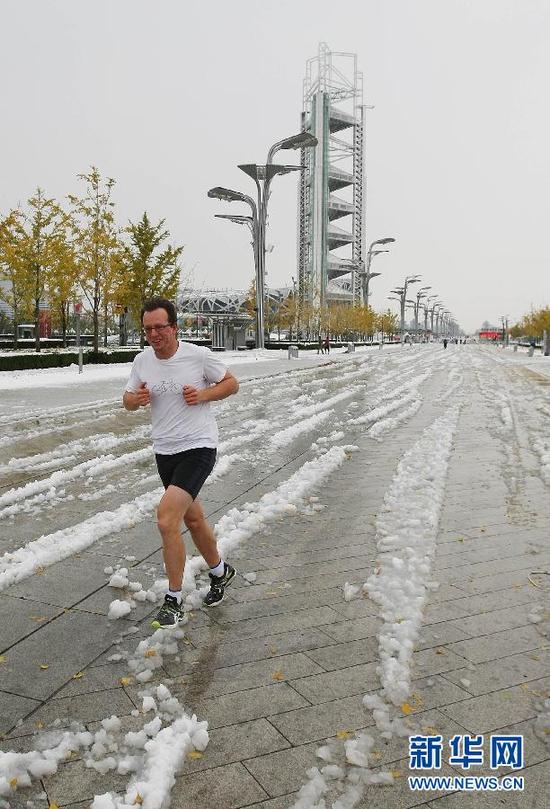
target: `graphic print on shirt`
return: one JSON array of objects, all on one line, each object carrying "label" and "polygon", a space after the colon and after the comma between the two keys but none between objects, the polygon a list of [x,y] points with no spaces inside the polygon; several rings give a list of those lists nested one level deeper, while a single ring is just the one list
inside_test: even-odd
[{"label": "graphic print on shirt", "polygon": [[179,384],[171,378],[168,380],[163,380],[159,383],[152,385],[151,392],[159,396],[165,395],[167,393],[179,394],[183,391],[181,384]]}]

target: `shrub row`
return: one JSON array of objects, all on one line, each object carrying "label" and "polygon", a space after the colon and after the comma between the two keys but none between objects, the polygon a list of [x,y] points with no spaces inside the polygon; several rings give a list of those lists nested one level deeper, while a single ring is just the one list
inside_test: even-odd
[{"label": "shrub row", "polygon": [[[66,367],[78,363],[78,352],[62,353],[12,354],[0,357],[0,371],[7,371],[50,368],[55,367]],[[135,350],[103,351],[98,352],[88,351],[83,352],[83,364],[97,364],[131,362],[140,351],[137,347]]]}]

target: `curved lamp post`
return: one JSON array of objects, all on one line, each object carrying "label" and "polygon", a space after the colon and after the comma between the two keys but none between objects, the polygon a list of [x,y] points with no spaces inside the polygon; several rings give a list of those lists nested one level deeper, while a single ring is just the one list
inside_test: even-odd
[{"label": "curved lamp post", "polygon": [[[260,297],[258,281],[259,271],[258,236],[258,215],[255,201],[250,196],[234,190],[221,187],[214,187],[207,192],[207,197],[218,199],[227,202],[243,202],[251,207],[252,216],[215,215],[218,218],[224,218],[239,224],[247,224],[250,228],[252,235],[256,284],[256,316],[255,320],[256,342],[258,346],[258,338],[261,334],[263,347],[263,297]],[[260,312],[262,312],[261,320],[260,317]]]},{"label": "curved lamp post", "polygon": [[362,294],[362,301],[364,306],[368,307],[369,303],[369,287],[370,279],[381,275],[381,273],[371,273],[370,269],[372,260],[373,257],[384,252],[389,252],[389,250],[374,250],[372,249],[378,245],[385,245],[395,242],[395,238],[391,237],[386,237],[373,241],[370,245],[367,252],[365,266],[365,270],[358,273],[361,278]]},{"label": "curved lamp post", "polygon": [[400,303],[400,317],[401,321],[400,325],[401,339],[401,345],[403,345],[405,325],[405,309],[407,298],[407,290],[410,284],[420,282],[420,275],[412,275],[406,277],[404,281],[403,287],[401,287],[391,290],[391,292],[397,295]]}]

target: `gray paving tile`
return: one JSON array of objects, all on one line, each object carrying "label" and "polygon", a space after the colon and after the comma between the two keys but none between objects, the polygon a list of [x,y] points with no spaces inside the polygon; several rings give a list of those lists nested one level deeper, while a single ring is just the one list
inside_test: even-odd
[{"label": "gray paving tile", "polygon": [[246,768],[269,796],[277,796],[286,795],[299,789],[306,781],[306,771],[312,767],[319,765],[320,760],[316,755],[316,751],[319,745],[315,744],[302,745],[268,755],[255,757],[244,762]]},{"label": "gray paving tile", "polygon": [[533,611],[534,603],[530,601],[526,603],[507,608],[492,610],[454,621],[446,621],[444,630],[446,634],[451,629],[459,629],[468,637],[477,637],[483,635],[487,635],[504,630],[529,625],[528,614]]},{"label": "gray paving tile", "polygon": [[317,705],[287,712],[269,717],[270,722],[295,746],[335,735],[339,731],[346,730],[350,731],[365,727],[373,723],[372,717],[364,709],[362,703],[362,695],[358,695],[323,703],[321,711]]},{"label": "gray paving tile", "polygon": [[35,601],[31,601],[21,598],[16,598],[2,593],[0,597],[0,654],[9,647],[28,635],[38,630],[48,621],[62,612],[61,608]]},{"label": "gray paving tile", "polygon": [[[230,625],[230,629],[226,629],[231,635],[234,641],[266,635],[273,635],[286,632],[313,627],[320,627],[338,620],[338,614],[330,607],[320,607],[312,609],[306,609],[276,616],[272,618],[267,617],[236,622]],[[208,641],[208,629],[199,629],[195,631],[191,625],[189,631],[189,636],[196,645],[201,646]]]},{"label": "gray paving tile", "polygon": [[201,758],[197,760],[187,760],[181,770],[184,775],[219,766],[284,749],[290,746],[287,740],[265,719],[259,719],[226,727],[209,730],[209,743]]},{"label": "gray paving tile", "polygon": [[219,809],[235,809],[252,804],[268,797],[267,793],[260,787],[258,783],[241,763],[233,763],[228,765],[205,771],[178,777],[172,791],[171,809],[210,809],[215,806]]},{"label": "gray paving tile", "polygon": [[548,690],[549,680],[544,680],[531,681],[528,685],[516,686],[491,693],[474,697],[452,705],[445,705],[441,707],[441,711],[465,727],[472,733],[484,733],[509,724],[514,724],[536,716],[537,710],[533,696]]},{"label": "gray paving tile", "polygon": [[[246,662],[278,657],[287,654],[315,649],[334,644],[333,639],[320,630],[312,628],[260,638],[252,638],[235,643],[230,641],[216,644],[215,655],[215,666],[224,667]],[[179,663],[171,658],[164,658],[164,669],[172,676],[176,676],[181,673],[183,661],[188,671],[188,664],[201,659],[202,650],[193,648],[179,655],[180,659]],[[225,637],[226,633],[222,630],[221,637]],[[211,638],[214,640],[214,631]]]},{"label": "gray paving tile", "polygon": [[210,728],[223,727],[294,709],[306,706],[310,703],[285,682],[256,688],[252,688],[242,691],[190,703],[190,707],[200,718],[208,721]]},{"label": "gray paving tile", "polygon": [[447,648],[474,663],[479,663],[494,659],[501,658],[508,655],[539,648],[543,644],[543,639],[534,626],[528,625],[462,641],[449,644]]},{"label": "gray paving tile", "polygon": [[[476,696],[534,680],[542,678],[550,669],[550,654],[546,651],[538,650],[534,652],[529,652],[490,661],[476,665],[472,669],[466,668],[445,672],[445,678],[455,683]],[[467,685],[461,682],[463,680],[468,681]]]},{"label": "gray paving tile", "polygon": [[40,705],[39,701],[15,695],[4,691],[0,691],[0,733],[6,733],[19,721]]},{"label": "gray paving tile", "polygon": [[[61,686],[70,680],[74,674],[80,671],[104,649],[106,645],[110,645],[119,630],[110,622],[99,621],[92,615],[74,611],[64,613],[44,626],[37,632],[25,638],[11,648],[6,662],[2,667],[2,684],[4,689],[35,699],[44,699],[50,696]],[[40,666],[49,666],[42,670]],[[23,678],[21,672],[26,673]]]},{"label": "gray paving tile", "polygon": [[128,778],[112,772],[102,775],[92,769],[87,768],[82,760],[61,764],[57,772],[53,775],[44,779],[44,785],[50,804],[54,802],[61,806],[85,799],[89,801],[98,793],[102,793],[110,791],[125,791]]},{"label": "gray paving tile", "polygon": [[85,724],[92,721],[99,721],[114,714],[121,715],[129,714],[135,706],[122,687],[119,688],[59,699],[50,699],[34,712],[31,717],[10,734],[15,737],[30,734],[39,729],[51,726],[58,718],[64,727],[72,721],[77,721]]},{"label": "gray paving tile", "polygon": [[[270,595],[250,601],[240,601],[226,605],[226,601],[217,613],[218,623],[225,624],[231,622],[266,617],[304,609],[304,592],[294,592],[289,589],[279,591],[272,590],[266,591],[271,594],[284,593],[281,597],[271,597]],[[307,596],[308,607],[329,606],[339,603],[343,599],[342,587],[331,587],[313,592]],[[235,591],[231,591],[231,595],[235,595]]]},{"label": "gray paving tile", "polygon": [[9,588],[9,595],[13,597],[21,597],[51,605],[66,608],[71,607],[106,583],[106,576],[103,570],[105,566],[105,559],[101,557],[97,558],[87,555],[82,557],[74,556],[44,569],[40,575],[35,575]]},{"label": "gray paving tile", "polygon": [[323,632],[328,636],[338,643],[342,643],[369,637],[375,637],[381,622],[380,618],[370,617],[358,618],[327,625],[323,627]]},{"label": "gray paving tile", "polygon": [[450,651],[448,646],[439,646],[414,652],[413,654],[411,670],[414,678],[429,676],[456,669],[461,668],[465,665],[465,661],[463,657]]},{"label": "gray paving tile", "polygon": [[377,673],[378,662],[373,662],[367,664],[354,666],[291,681],[291,685],[311,703],[316,704],[328,702],[332,700],[357,694],[363,694],[369,690],[375,689],[380,685]]},{"label": "gray paving tile", "polygon": [[320,665],[324,670],[330,671],[373,661],[378,660],[378,643],[376,638],[370,637],[356,641],[351,641],[309,651],[308,656]]},{"label": "gray paving tile", "polygon": [[211,668],[207,660],[203,666],[197,666],[189,676],[185,677],[185,684],[180,687],[188,698],[195,699],[204,696],[212,697],[271,684],[275,682],[286,681],[311,674],[322,673],[323,669],[302,653],[298,653],[265,660],[255,661],[222,668]]}]

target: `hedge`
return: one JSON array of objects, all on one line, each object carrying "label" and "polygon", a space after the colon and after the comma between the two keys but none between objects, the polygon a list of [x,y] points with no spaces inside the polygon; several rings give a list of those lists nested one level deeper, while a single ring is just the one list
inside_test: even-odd
[{"label": "hedge", "polygon": [[[0,371],[7,371],[50,368],[55,367],[66,367],[73,364],[78,365],[78,352],[60,353],[13,354],[0,356]],[[137,347],[135,350],[102,351],[98,352],[88,351],[83,351],[83,364],[98,364],[131,362],[140,351]]]}]

